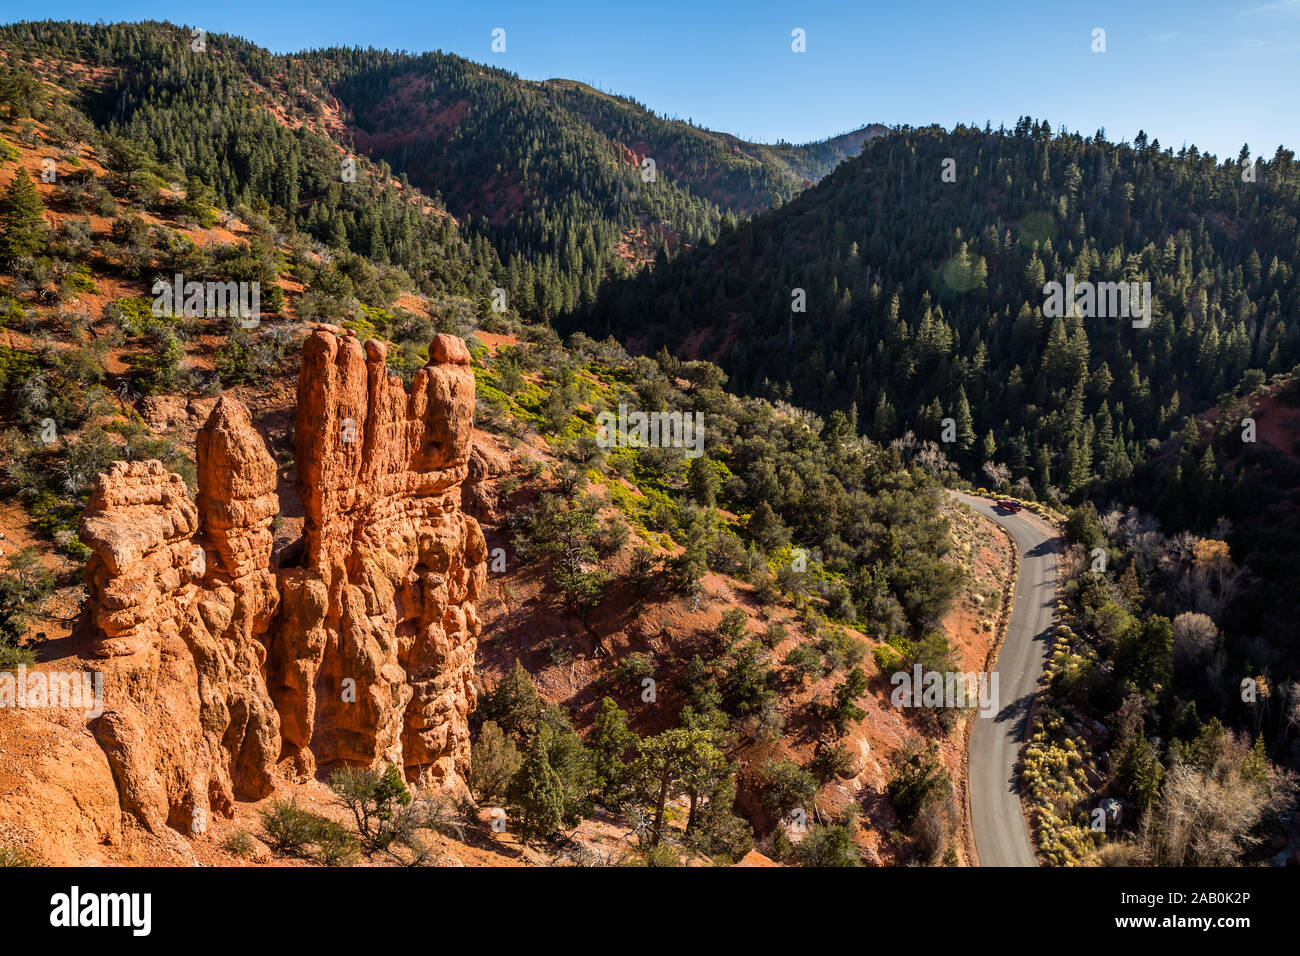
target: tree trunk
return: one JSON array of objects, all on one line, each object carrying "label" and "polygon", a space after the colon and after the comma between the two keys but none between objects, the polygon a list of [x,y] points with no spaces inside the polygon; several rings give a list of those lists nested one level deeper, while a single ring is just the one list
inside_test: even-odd
[{"label": "tree trunk", "polygon": [[670,770],[666,763],[661,779],[661,787],[658,799],[654,825],[654,831],[651,845],[656,847],[659,843],[664,819],[667,795],[670,781]]}]

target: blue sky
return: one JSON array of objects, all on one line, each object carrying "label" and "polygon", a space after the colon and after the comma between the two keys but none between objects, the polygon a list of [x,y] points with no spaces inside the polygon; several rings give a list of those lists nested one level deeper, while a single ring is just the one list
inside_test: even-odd
[{"label": "blue sky", "polygon": [[[164,19],[240,35],[278,52],[333,45],[368,45],[414,51],[440,49],[508,69],[530,79],[567,77],[634,97],[656,111],[761,141],[818,139],[868,123],[1012,123],[1024,113],[1088,134],[1103,126],[1111,139],[1130,139],[1142,128],[1164,146],[1196,145],[1224,157],[1249,142],[1255,155],[1271,156],[1279,144],[1300,149],[1300,0],[1138,0],[1086,3],[1010,0],[919,2],[679,2],[672,0],[577,2],[447,2],[231,0],[194,7],[172,2],[46,1],[22,15],[81,20]],[[506,52],[491,52],[491,30],[506,30]],[[791,51],[791,30],[805,30],[807,52]],[[1093,53],[1093,29],[1105,29],[1106,52]]]}]

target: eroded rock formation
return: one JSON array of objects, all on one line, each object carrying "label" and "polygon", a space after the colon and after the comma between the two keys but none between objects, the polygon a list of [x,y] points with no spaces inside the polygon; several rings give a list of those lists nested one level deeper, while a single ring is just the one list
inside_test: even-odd
[{"label": "eroded rock formation", "polygon": [[306,514],[304,566],[281,573],[284,608],[272,646],[272,691],[283,720],[284,751],[302,772],[342,762],[393,761],[405,767],[408,778],[436,785],[458,784],[470,759],[467,716],[474,706],[473,661],[480,627],[474,604],[486,577],[486,545],[476,520],[461,513],[459,488],[468,471],[475,383],[463,341],[439,334],[430,347],[430,364],[417,372],[410,392],[386,373],[384,345],[317,330],[304,345],[296,423],[298,488]]},{"label": "eroded rock formation", "polygon": [[230,813],[235,799],[257,799],[271,793],[278,762],[300,774],[340,764],[398,763],[413,783],[458,787],[469,766],[467,715],[474,706],[473,663],[479,629],[474,603],[485,580],[485,543],[477,523],[458,508],[469,461],[475,386],[463,341],[439,335],[410,392],[386,372],[383,347],[322,326],[304,344],[295,432],[297,486],[308,518],[299,567],[271,568],[272,526],[277,511],[276,466],[242,403],[227,395],[218,402],[197,437],[198,495],[192,502],[182,479],[155,462],[119,462],[97,479],[82,525],[82,538],[93,552],[86,569],[97,655],[104,659],[106,710],[93,727],[113,771],[122,805],[149,829],[201,830],[208,812]]}]

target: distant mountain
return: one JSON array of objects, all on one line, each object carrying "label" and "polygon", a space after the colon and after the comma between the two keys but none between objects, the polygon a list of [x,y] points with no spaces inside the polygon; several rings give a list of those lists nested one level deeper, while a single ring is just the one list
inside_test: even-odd
[{"label": "distant mountain", "polygon": [[634,100],[607,94],[575,81],[554,79],[537,83],[451,55],[431,53],[416,57],[378,51],[334,50],[313,54],[305,59],[311,71],[330,78],[329,87],[349,114],[348,131],[359,149],[388,163],[422,189],[440,194],[454,216],[483,218],[507,266],[505,285],[524,313],[545,316],[592,300],[596,286],[611,271],[619,275],[683,244],[709,243],[718,235],[726,215],[746,215],[788,200],[835,167],[884,127],[868,127],[818,143],[801,146],[758,144],[655,115]]},{"label": "distant mountain", "polygon": [[[884,130],[876,125],[803,146],[758,144],[657,116],[636,102],[566,80],[526,81],[511,73],[441,52],[418,55],[342,47],[280,57],[237,37],[193,32],[164,23],[119,24],[23,23],[0,28],[0,43],[15,65],[25,62],[58,79],[97,126],[144,146],[148,157],[184,176],[198,175],[228,204],[260,197],[295,214],[298,224],[327,244],[381,260],[393,257],[410,270],[454,273],[437,281],[453,286],[468,280],[506,289],[510,306],[525,316],[545,319],[593,300],[600,283],[688,245],[710,242],[738,217],[787,201]],[[397,174],[391,185],[399,194],[407,181],[425,192],[452,217],[436,241],[448,255],[402,256],[410,244],[405,227],[392,235],[352,190],[342,189],[335,152],[342,144]]]},{"label": "distant mountain", "polygon": [[784,143],[772,145],[750,142],[728,134],[697,127],[685,122],[660,118],[632,99],[607,94],[575,81],[552,79],[542,85],[553,106],[580,117],[612,142],[629,146],[635,155],[653,157],[662,172],[725,210],[737,213],[752,213],[788,199],[825,176],[845,159],[857,154],[866,140],[889,131],[885,126],[873,124],[814,143],[794,145]]}]

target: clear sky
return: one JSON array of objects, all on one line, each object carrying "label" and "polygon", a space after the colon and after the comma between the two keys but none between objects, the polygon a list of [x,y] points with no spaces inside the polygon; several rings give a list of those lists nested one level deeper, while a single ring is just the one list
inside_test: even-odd
[{"label": "clear sky", "polygon": [[[1087,4],[1060,0],[984,0],[815,2],[632,0],[569,3],[413,0],[223,0],[217,3],[46,0],[0,15],[2,19],[169,20],[239,35],[278,52],[337,45],[366,45],[415,51],[439,49],[508,69],[532,80],[563,76],[634,97],[656,111],[760,141],[818,139],[868,123],[1006,123],[1026,114],[1088,135],[1103,126],[1111,139],[1130,139],[1142,128],[1164,146],[1196,145],[1224,157],[1249,142],[1255,155],[1271,156],[1279,144],[1300,149],[1300,0],[1096,0]],[[492,52],[492,29],[505,29],[506,52]],[[805,30],[807,52],[793,53],[791,31]],[[1105,52],[1093,52],[1093,30],[1105,29]]]}]

